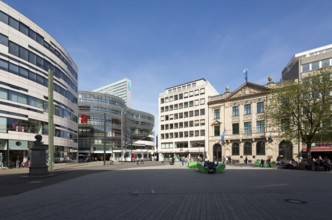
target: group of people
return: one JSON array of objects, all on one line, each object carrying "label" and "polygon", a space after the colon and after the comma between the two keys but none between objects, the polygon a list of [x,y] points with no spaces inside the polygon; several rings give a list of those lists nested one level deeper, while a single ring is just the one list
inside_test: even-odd
[{"label": "group of people", "polygon": [[271,167],[271,158],[268,158],[266,161],[263,159],[260,160],[260,167],[264,167],[265,163],[266,163],[268,167]]},{"label": "group of people", "polygon": [[305,169],[308,170],[314,171],[317,170],[317,167],[323,167],[325,171],[330,171],[332,167],[332,164],[330,159],[326,157],[324,159],[320,156],[316,159],[317,158],[313,158],[306,164]]}]

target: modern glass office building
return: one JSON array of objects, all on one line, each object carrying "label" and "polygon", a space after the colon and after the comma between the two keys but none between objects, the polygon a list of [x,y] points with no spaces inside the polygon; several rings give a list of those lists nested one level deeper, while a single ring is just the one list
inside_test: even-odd
[{"label": "modern glass office building", "polygon": [[114,160],[120,160],[120,158],[126,158],[127,160],[131,160],[133,154],[138,155],[145,159],[149,159],[154,149],[154,141],[151,135],[154,125],[154,116],[148,113],[132,109],[127,107],[124,100],[121,98],[110,94],[86,91],[80,91],[78,100],[80,117],[79,124],[79,159],[83,161],[94,160],[103,160],[105,151],[107,161],[110,157]]},{"label": "modern glass office building", "polygon": [[51,36],[39,26],[23,15],[0,0],[0,151],[5,157],[5,162],[11,163],[28,156],[28,149],[33,143],[35,134],[42,134],[44,144],[48,145],[48,70],[53,70],[54,74],[54,100],[55,110],[54,115],[55,135],[54,139],[55,153],[55,160],[60,161],[77,158],[77,144],[78,132],[77,116],[78,112],[77,99],[77,67],[73,60],[63,47]]}]

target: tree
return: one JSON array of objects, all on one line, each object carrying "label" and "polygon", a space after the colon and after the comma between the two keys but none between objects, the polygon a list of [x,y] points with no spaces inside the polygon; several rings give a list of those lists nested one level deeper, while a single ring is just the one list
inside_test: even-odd
[{"label": "tree", "polygon": [[288,140],[292,140],[297,139],[306,145],[308,159],[311,159],[311,146],[319,137],[325,141],[329,140],[331,137],[331,120],[332,116],[331,112],[332,84],[332,68],[323,68],[308,74],[301,80],[289,81],[285,81],[281,83],[272,90],[268,96],[267,111],[266,117],[274,128],[277,128],[281,138]]}]

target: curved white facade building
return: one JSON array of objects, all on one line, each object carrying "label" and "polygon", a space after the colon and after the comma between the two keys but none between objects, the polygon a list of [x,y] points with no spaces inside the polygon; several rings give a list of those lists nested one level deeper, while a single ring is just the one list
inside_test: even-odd
[{"label": "curved white facade building", "polygon": [[55,111],[54,115],[55,135],[54,139],[55,153],[55,160],[62,161],[70,158],[75,159],[77,151],[78,126],[77,121],[78,117],[77,92],[77,66],[63,47],[52,37],[40,27],[19,12],[4,3],[0,0],[0,152],[5,157],[4,161],[14,163],[17,159],[22,161],[23,157],[28,156],[28,147],[31,146],[36,134],[42,134],[44,144],[48,144],[48,73],[49,68],[54,71],[54,99]]}]

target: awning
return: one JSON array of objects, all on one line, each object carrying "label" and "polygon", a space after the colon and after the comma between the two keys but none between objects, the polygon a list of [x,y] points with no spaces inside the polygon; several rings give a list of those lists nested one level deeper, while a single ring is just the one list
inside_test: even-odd
[{"label": "awning", "polygon": [[[332,152],[332,147],[312,147],[311,150],[311,152]],[[303,148],[302,150],[303,152],[307,152],[307,148]]]}]

